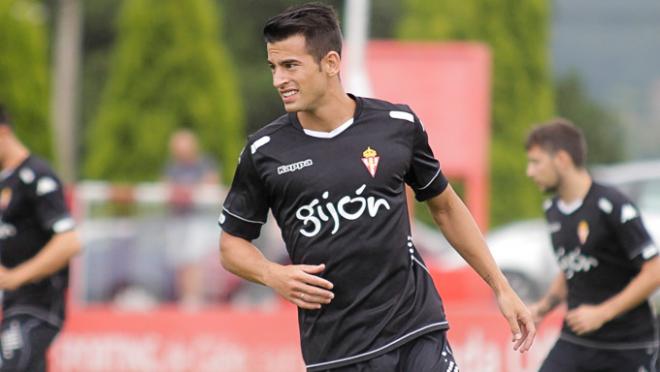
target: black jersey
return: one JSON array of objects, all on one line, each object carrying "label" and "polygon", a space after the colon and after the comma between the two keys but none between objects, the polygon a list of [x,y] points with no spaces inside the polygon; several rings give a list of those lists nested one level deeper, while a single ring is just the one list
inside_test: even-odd
[{"label": "black jersey", "polygon": [[[624,289],[635,276],[639,273],[644,262],[658,255],[658,250],[644,226],[637,208],[622,194],[613,188],[593,183],[583,201],[573,206],[562,205],[557,198],[546,202],[545,208],[555,255],[567,281],[568,295],[567,300],[568,308],[572,309],[584,304],[599,304],[612,297]],[[653,343],[655,326],[651,308],[648,302],[644,302],[609,322],[596,331],[579,337],[564,323],[561,337],[567,341],[589,346],[605,348],[614,347],[648,347],[649,343]]]},{"label": "black jersey", "polygon": [[[69,213],[65,204],[61,182],[45,162],[31,155],[12,171],[0,175],[0,261],[3,266],[13,268],[34,257],[55,234],[73,229],[75,224]],[[13,291],[4,291],[3,300],[3,312],[5,317],[17,314],[26,314],[37,317],[56,326],[60,326],[64,317],[64,308],[65,292],[68,282],[68,266],[54,274],[39,281],[26,284]]]},{"label": "black jersey", "polygon": [[333,283],[335,298],[319,310],[299,310],[299,323],[303,356],[309,371],[325,369],[362,361],[389,351],[420,335],[436,330],[448,328],[441,301],[423,261],[412,242],[405,192],[405,183],[412,187],[421,202],[445,191],[447,182],[428,144],[427,136],[421,123],[408,107],[371,99],[353,97],[357,104],[353,118],[330,133],[315,132],[303,129],[294,112],[283,116],[250,137],[242,155],[219,221],[222,228],[229,233],[249,240],[256,239],[270,207],[281,230],[291,261],[295,264],[325,264],[327,269],[320,275]]}]

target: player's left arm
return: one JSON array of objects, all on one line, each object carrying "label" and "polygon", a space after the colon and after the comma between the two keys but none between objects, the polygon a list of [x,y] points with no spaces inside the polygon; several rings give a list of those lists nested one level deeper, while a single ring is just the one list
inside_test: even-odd
[{"label": "player's left arm", "polygon": [[70,214],[65,201],[62,183],[55,174],[49,171],[40,171],[34,181],[25,185],[29,188],[33,208],[32,212],[36,223],[45,231],[49,231],[53,234],[50,239],[36,255],[12,268],[0,267],[0,288],[4,289],[13,290],[23,285],[38,281],[58,271],[66,266],[72,257],[76,255],[81,249],[81,244],[75,229],[75,222]]},{"label": "player's left arm", "polygon": [[81,243],[75,230],[71,230],[61,233],[55,234],[39,253],[30,259],[19,265],[10,269],[0,266],[0,289],[14,290],[19,287],[26,284],[38,281],[58,271],[63,268],[69,263],[70,259],[80,252],[81,248]]},{"label": "player's left arm", "polygon": [[485,280],[495,293],[500,310],[509,323],[513,336],[514,350],[527,351],[532,345],[536,332],[535,325],[530,312],[511,287],[501,271],[496,264],[480,231],[466,206],[450,186],[447,186],[445,190],[427,201],[429,208],[434,219],[449,242],[477,273]]},{"label": "player's left arm", "polygon": [[597,305],[582,305],[568,312],[566,316],[567,323],[575,333],[579,335],[595,331],[611,320],[633,308],[649,298],[649,297],[660,285],[660,256],[655,256],[654,258],[644,263],[638,275],[634,277],[624,289],[609,299]]}]

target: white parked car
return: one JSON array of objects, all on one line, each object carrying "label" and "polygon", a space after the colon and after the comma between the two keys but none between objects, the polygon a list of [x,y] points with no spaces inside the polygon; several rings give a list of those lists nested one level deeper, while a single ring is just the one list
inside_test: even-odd
[{"label": "white parked car", "polygon": [[542,219],[533,219],[522,221],[514,222],[488,232],[486,239],[489,247],[494,258],[514,289],[525,302],[531,302],[537,300],[543,295],[558,272],[559,268],[554,257],[546,222]]}]

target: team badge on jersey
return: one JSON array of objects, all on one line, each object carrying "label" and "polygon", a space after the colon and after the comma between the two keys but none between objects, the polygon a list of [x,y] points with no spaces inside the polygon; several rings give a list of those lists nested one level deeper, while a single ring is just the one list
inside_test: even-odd
[{"label": "team badge on jersey", "polygon": [[7,188],[4,188],[0,193],[0,210],[3,210],[7,208],[11,200],[11,196],[12,194],[11,189]]},{"label": "team badge on jersey", "polygon": [[369,147],[363,152],[362,161],[366,167],[372,177],[375,177],[379,161],[379,157],[377,151]]},{"label": "team badge on jersey", "polygon": [[579,222],[577,230],[578,237],[581,244],[585,243],[589,235],[589,226],[586,220],[583,220]]}]

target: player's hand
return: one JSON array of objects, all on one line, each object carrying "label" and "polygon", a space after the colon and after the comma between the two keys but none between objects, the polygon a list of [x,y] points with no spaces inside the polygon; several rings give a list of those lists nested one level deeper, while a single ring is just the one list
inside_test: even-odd
[{"label": "player's hand", "polygon": [[595,331],[602,327],[602,325],[608,321],[606,312],[601,309],[597,306],[591,305],[580,305],[580,306],[567,312],[565,319],[568,325],[576,334],[581,335]]},{"label": "player's hand", "polygon": [[274,289],[282,296],[300,308],[312,310],[319,309],[324,305],[330,303],[334,297],[334,293],[332,292],[333,284],[327,280],[322,278],[317,275],[325,270],[325,264],[318,265],[276,265],[271,268],[268,281],[268,285]]},{"label": "player's hand", "polygon": [[514,344],[513,349],[522,353],[528,351],[532,346],[536,333],[536,328],[535,323],[529,310],[511,288],[500,293],[497,297],[497,302],[501,312],[508,322],[513,336],[512,341]]},{"label": "player's hand", "polygon": [[23,284],[22,280],[19,275],[17,271],[12,269],[8,269],[4,266],[0,266],[0,290],[15,290]]}]

